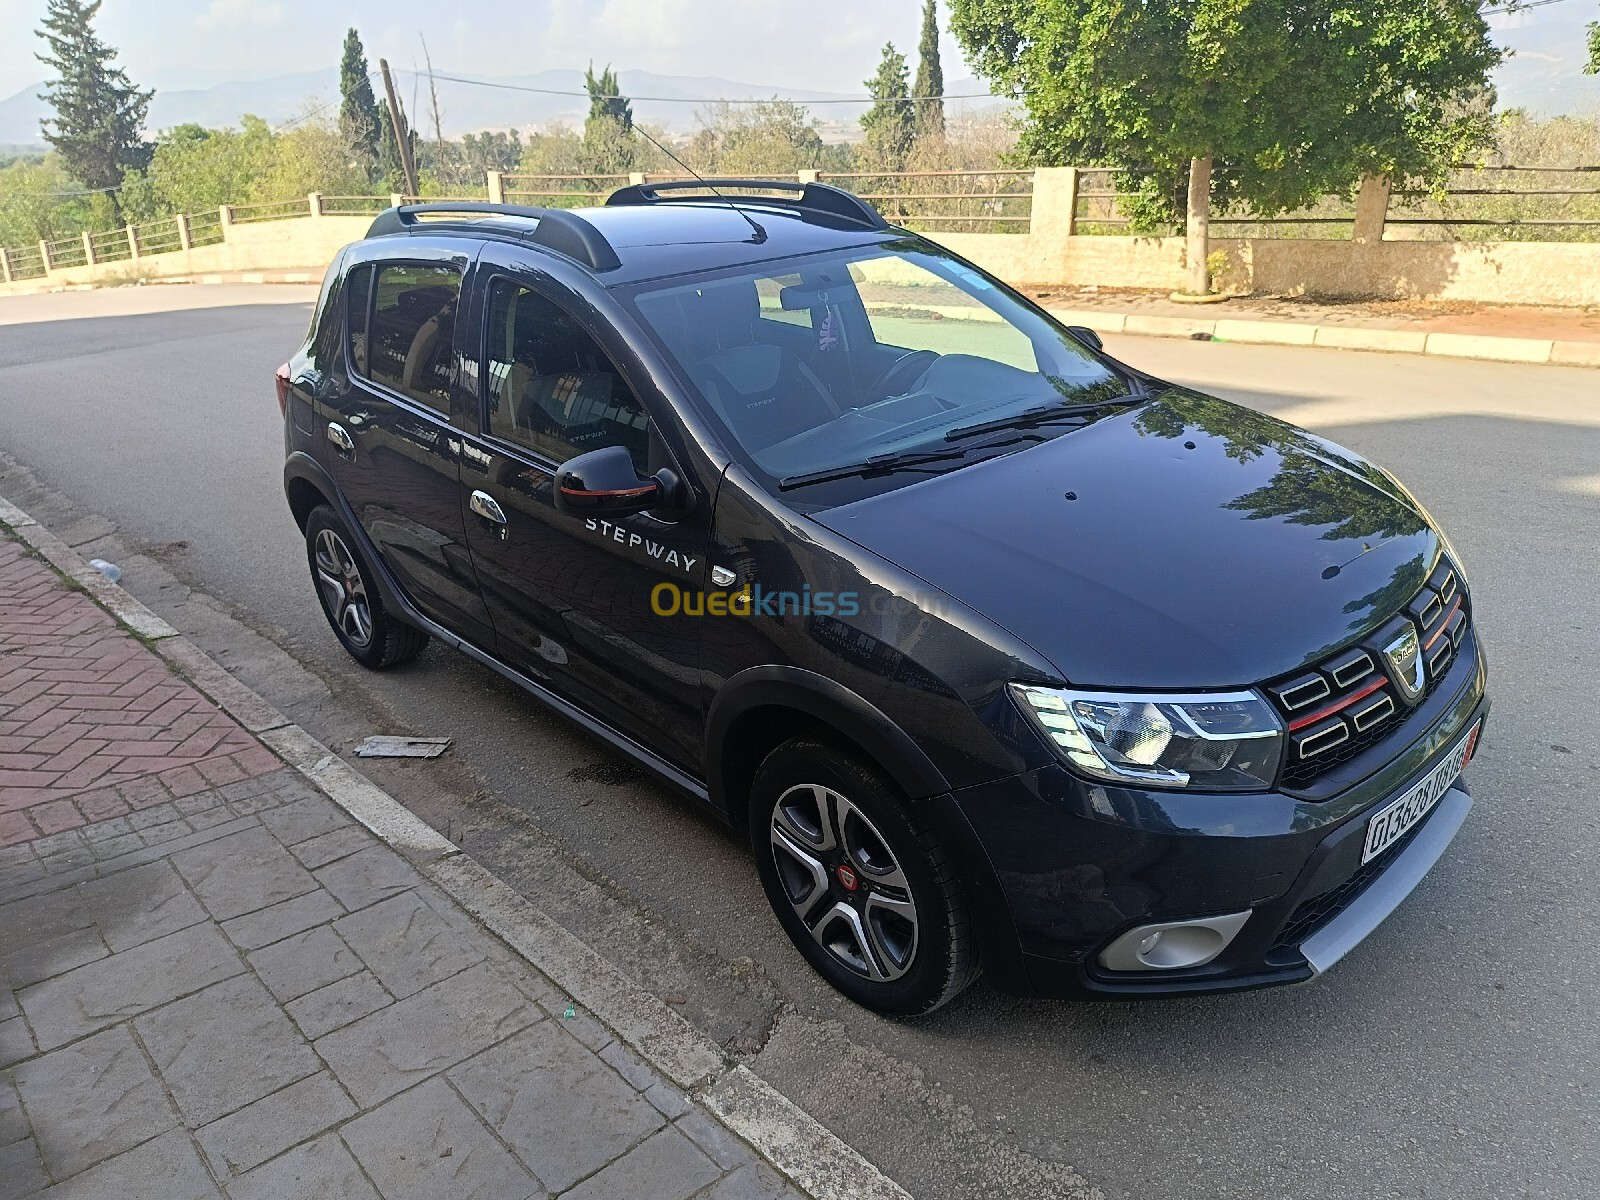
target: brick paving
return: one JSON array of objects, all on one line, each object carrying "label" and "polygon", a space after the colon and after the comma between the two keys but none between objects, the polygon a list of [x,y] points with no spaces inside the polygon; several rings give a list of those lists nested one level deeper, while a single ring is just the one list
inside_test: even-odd
[{"label": "brick paving", "polygon": [[[10,546],[0,546],[0,658],[9,846],[0,849],[0,1194],[8,1200],[296,1200],[313,1197],[517,1200],[800,1200],[804,1198],[685,1092],[668,1082],[409,865],[165,669],[152,651],[118,632],[92,601]],[[79,734],[97,745],[69,766],[60,729],[97,730],[105,713],[132,714],[118,736]],[[116,707],[69,705],[99,696]]]},{"label": "brick paving", "polygon": [[281,766],[252,736],[181,679],[85,595],[66,587],[50,567],[15,541],[0,541],[0,847],[142,810],[163,801],[267,773]]}]

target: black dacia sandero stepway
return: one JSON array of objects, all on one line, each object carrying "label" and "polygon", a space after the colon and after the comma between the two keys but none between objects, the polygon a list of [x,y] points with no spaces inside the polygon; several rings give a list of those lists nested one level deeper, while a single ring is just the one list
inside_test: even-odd
[{"label": "black dacia sandero stepway", "polygon": [[1485,675],[1462,566],[1424,508],[1383,468],[1274,418],[1161,382],[1106,356],[1092,331],[1064,327],[985,272],[828,186],[716,180],[714,184],[629,186],[598,208],[567,211],[461,204],[390,209],[329,270],[307,342],[277,374],[286,423],[288,497],[332,631],[357,661],[378,669],[416,655],[431,637],[468,653],[747,832],[776,917],[814,968],[857,1002],[888,1013],[921,1013],[949,1000],[984,969],[1005,987],[1041,995],[1158,996],[1306,981],[1374,930],[1442,855],[1472,803],[1458,779],[1484,727]]}]

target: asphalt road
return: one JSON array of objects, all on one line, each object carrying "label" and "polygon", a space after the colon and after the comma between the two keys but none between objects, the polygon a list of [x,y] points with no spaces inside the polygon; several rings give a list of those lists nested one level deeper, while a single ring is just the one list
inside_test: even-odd
[{"label": "asphalt road", "polygon": [[1020,1001],[980,984],[933,1018],[893,1024],[856,1010],[817,984],[767,913],[746,852],[728,835],[482,669],[436,646],[410,667],[377,676],[348,664],[322,622],[280,489],[281,433],[270,373],[302,335],[312,297],[308,289],[209,287],[0,299],[0,479],[0,489],[88,551],[120,562],[128,587],[336,748],[374,731],[454,736],[456,749],[438,762],[363,767],[560,920],[674,1003],[921,1198],[1103,1194],[1109,1197],[1591,1197],[1600,1193],[1600,889],[1597,878],[1600,693],[1600,371],[1118,338],[1110,348],[1141,366],[1298,421],[1394,468],[1449,530],[1473,583],[1497,707],[1469,780],[1478,804],[1449,854],[1409,902],[1356,953],[1312,986],[1237,996],[1126,1005]]}]

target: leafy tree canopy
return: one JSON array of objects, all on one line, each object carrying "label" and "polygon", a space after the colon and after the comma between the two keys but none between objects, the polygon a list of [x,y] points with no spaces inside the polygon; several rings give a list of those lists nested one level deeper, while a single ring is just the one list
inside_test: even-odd
[{"label": "leafy tree canopy", "polygon": [[731,105],[721,101],[699,111],[700,128],[690,142],[686,158],[703,172],[748,176],[781,175],[824,166],[825,148],[815,122],[805,107],[789,100],[774,99],[750,105]]},{"label": "leafy tree canopy", "polygon": [[40,122],[44,138],[57,151],[67,172],[88,189],[113,189],[120,185],[127,170],[144,166],[150,152],[142,136],[148,105],[154,93],[134,87],[123,70],[114,64],[116,51],[99,40],[92,28],[101,0],[50,0],[38,34],[48,45],[48,52],[36,56],[59,76],[47,83],[42,97],[55,112]]},{"label": "leafy tree canopy", "polygon": [[1451,162],[1487,142],[1492,131],[1486,105],[1473,103],[1504,54],[1493,45],[1478,0],[952,0],[952,27],[980,75],[1023,96],[1026,113],[1019,148],[1022,158],[1037,163],[1107,163],[1155,171],[1154,196],[1176,198],[1191,160],[1212,158],[1218,170],[1214,196],[1225,205],[1242,202],[1264,215],[1296,208],[1323,192],[1346,190],[1367,172],[1438,180]]}]

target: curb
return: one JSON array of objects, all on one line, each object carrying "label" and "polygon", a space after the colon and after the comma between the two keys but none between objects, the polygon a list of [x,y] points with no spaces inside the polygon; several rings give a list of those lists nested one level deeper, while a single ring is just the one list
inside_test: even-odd
[{"label": "curb", "polygon": [[191,275],[160,276],[141,280],[137,283],[117,283],[105,280],[79,283],[55,282],[42,277],[0,284],[0,297],[15,296],[29,296],[62,292],[94,291],[136,286],[247,284],[283,284],[316,285],[323,280],[325,266],[295,271],[244,272],[240,271]]},{"label": "curb", "polygon": [[0,495],[0,521],[95,600],[203,693],[365,828],[404,857],[505,944],[550,979],[643,1059],[680,1087],[814,1200],[912,1200],[909,1194],[856,1151],[748,1068],[738,1065],[666,1003],[642,989],[590,947],[545,916],[528,901],[242,683],[124,589],[109,580],[33,518]]},{"label": "curb", "polygon": [[1085,326],[1099,333],[1225,341],[1244,344],[1318,347],[1532,364],[1600,368],[1600,342],[1557,340],[1335,326],[1265,320],[1137,315],[1104,311],[1049,308],[1045,311],[1063,324]]}]

